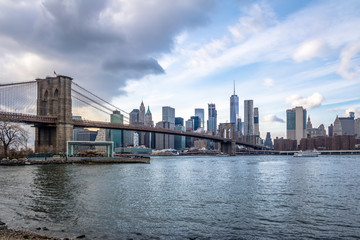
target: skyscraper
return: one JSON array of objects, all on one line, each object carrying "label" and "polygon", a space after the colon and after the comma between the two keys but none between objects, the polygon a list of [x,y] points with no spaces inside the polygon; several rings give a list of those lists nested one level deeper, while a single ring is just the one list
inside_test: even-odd
[{"label": "skyscraper", "polygon": [[[132,131],[124,130],[123,133],[123,146],[125,147],[129,146],[133,146],[134,142],[134,133],[136,132]],[[130,112],[129,116],[129,120],[130,124],[139,124],[139,113],[140,113],[139,109],[134,109]]]},{"label": "skyscraper", "polygon": [[305,137],[306,137],[306,119],[307,111],[300,106],[301,107],[294,107],[296,108],[286,110],[287,118],[287,139],[297,140],[297,144],[300,144],[300,140]]},{"label": "skyscraper", "polygon": [[244,100],[244,135],[254,135],[254,117],[253,104],[253,100]]},{"label": "skyscraper", "polygon": [[260,136],[259,127],[259,111],[257,107],[255,108],[254,109],[254,135],[256,136]]},{"label": "skyscraper", "polygon": [[152,120],[152,114],[150,110],[149,105],[146,113],[145,116],[145,125],[148,126],[153,127],[154,125],[153,121]]},{"label": "skyscraper", "polygon": [[[165,121],[171,123],[173,125],[175,125],[175,109],[169,106],[165,106],[163,107],[162,108],[162,121]],[[172,127],[171,129],[173,129]]]},{"label": "skyscraper", "polygon": [[[155,140],[154,142],[155,137],[155,133],[147,132],[144,135],[144,145],[147,147],[151,148],[155,148]],[[153,121],[152,120],[152,114],[150,110],[149,105],[146,113],[145,116],[145,125],[148,126],[153,127],[154,125]]]},{"label": "skyscraper", "polygon": [[265,143],[264,144],[265,146],[270,148],[271,150],[273,147],[273,145],[271,137],[270,132],[267,132],[266,137]]},{"label": "skyscraper", "polygon": [[202,108],[195,108],[195,116],[198,116],[200,119],[201,124],[200,126],[201,128],[205,128],[204,123],[204,109]]},{"label": "skyscraper", "polygon": [[201,121],[199,117],[197,116],[191,116],[191,118],[193,121],[193,130],[195,131],[200,127],[201,123]]},{"label": "skyscraper", "polygon": [[217,129],[217,112],[215,106],[215,104],[211,103],[209,104],[208,105],[208,114],[207,129],[212,132],[212,135],[216,135]]},{"label": "skyscraper", "polygon": [[184,126],[184,119],[180,117],[176,117],[175,120],[175,126],[180,126],[178,125],[183,126]]},{"label": "skyscraper", "polygon": [[234,123],[235,125],[235,129],[238,129],[237,124],[237,120],[239,117],[239,99],[237,95],[235,93],[235,80],[234,82],[234,92],[232,96],[230,98],[230,123]]},{"label": "skyscraper", "polygon": [[145,122],[145,107],[143,102],[142,100],[139,110],[139,123],[143,125]]},{"label": "skyscraper", "polygon": [[[156,133],[156,140],[155,142],[157,151],[158,150],[167,149],[171,148],[172,150],[174,147],[174,135]],[[156,123],[156,127],[158,128],[173,129],[174,129],[174,125],[167,121],[163,121]]]},{"label": "skyscraper", "polygon": [[130,113],[130,124],[138,124],[139,122],[139,117],[140,113],[139,109],[133,109]]},{"label": "skyscraper", "polygon": [[[111,132],[111,141],[115,142],[114,143],[114,148],[121,147],[123,144],[122,139],[123,131],[121,130],[112,129]],[[113,123],[118,123],[123,124],[123,115],[119,112],[121,111],[115,110],[117,111],[113,111],[113,112],[110,116],[110,122]]]}]

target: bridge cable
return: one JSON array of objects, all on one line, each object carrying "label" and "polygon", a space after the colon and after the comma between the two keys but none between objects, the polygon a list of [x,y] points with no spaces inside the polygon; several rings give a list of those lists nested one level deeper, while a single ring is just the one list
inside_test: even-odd
[{"label": "bridge cable", "polygon": [[112,104],[100,97],[96,95],[84,88],[74,82],[71,82],[75,85],[85,91],[89,93],[95,97],[99,99],[108,104],[116,109],[118,109],[123,112],[129,115],[129,113],[119,108]]}]

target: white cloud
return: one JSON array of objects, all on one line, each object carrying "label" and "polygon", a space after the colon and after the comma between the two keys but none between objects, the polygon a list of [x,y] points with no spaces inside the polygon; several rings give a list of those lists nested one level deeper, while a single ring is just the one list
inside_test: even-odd
[{"label": "white cloud", "polygon": [[233,26],[229,26],[228,29],[232,36],[235,41],[239,42],[246,38],[250,34],[258,32],[264,29],[271,24],[276,23],[276,17],[274,12],[271,7],[270,7],[263,2],[254,4],[250,7],[242,10],[248,15],[240,18],[237,24]]},{"label": "white cloud", "polygon": [[276,116],[277,115],[269,114],[271,115],[267,115],[264,117],[264,121],[267,122],[277,122],[284,123],[286,122],[282,119]]},{"label": "white cloud", "polygon": [[343,117],[348,117],[350,112],[354,112],[355,116],[355,118],[359,118],[360,116],[360,109],[352,108],[347,109],[345,112],[345,116]]},{"label": "white cloud", "polygon": [[293,95],[289,97],[286,98],[286,103],[291,104],[292,107],[301,106],[305,108],[309,109],[317,107],[321,105],[324,99],[324,98],[321,94],[316,92],[312,95],[306,98],[302,96],[298,95]]},{"label": "white cloud", "polygon": [[270,78],[265,78],[264,81],[264,85],[268,87],[275,85],[274,84],[274,80]]},{"label": "white cloud", "polygon": [[305,41],[298,47],[293,55],[293,59],[298,62],[301,62],[312,59],[312,58],[322,56],[326,51],[328,47],[327,48],[327,43],[323,40],[319,39],[315,39],[313,40]]},{"label": "white cloud", "polygon": [[341,62],[339,67],[337,71],[341,76],[347,79],[353,79],[359,76],[360,74],[360,67],[359,65],[355,65],[351,60],[359,53],[360,53],[360,41],[352,43],[351,43],[346,46],[342,51],[340,56]]}]

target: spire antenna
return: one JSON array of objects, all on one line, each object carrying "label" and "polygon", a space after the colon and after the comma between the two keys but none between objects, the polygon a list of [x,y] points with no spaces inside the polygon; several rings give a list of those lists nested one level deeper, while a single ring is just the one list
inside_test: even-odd
[{"label": "spire antenna", "polygon": [[235,79],[234,81],[234,96],[235,94]]}]

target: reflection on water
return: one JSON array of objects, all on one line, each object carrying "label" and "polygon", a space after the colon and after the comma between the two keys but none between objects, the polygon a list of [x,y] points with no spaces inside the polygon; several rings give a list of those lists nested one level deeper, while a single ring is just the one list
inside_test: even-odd
[{"label": "reflection on water", "polygon": [[56,235],[61,235],[61,230],[65,231],[65,236],[80,234],[99,239],[146,239],[153,238],[166,239],[171,238],[182,239],[197,238],[201,239],[278,238],[294,239],[315,238],[333,238],[360,239],[360,156],[321,156],[315,159],[305,159],[282,156],[242,156],[225,158],[209,157],[163,157],[153,158],[151,164],[139,165],[126,164],[120,165],[59,165],[15,167],[0,167],[0,218],[11,226],[19,226],[32,230],[38,226],[46,226]]},{"label": "reflection on water", "polygon": [[24,206],[29,209],[28,213],[33,213],[35,214],[26,216],[35,220],[47,221],[56,223],[64,221],[76,221],[77,217],[74,209],[76,205],[76,199],[75,195],[79,193],[79,186],[74,182],[73,175],[76,174],[72,165],[57,165],[53,166],[49,165],[43,165],[37,167],[33,174],[33,181],[31,185],[31,194],[28,196],[31,201],[30,203]]}]

